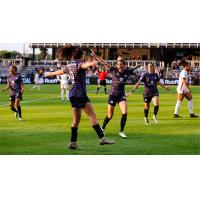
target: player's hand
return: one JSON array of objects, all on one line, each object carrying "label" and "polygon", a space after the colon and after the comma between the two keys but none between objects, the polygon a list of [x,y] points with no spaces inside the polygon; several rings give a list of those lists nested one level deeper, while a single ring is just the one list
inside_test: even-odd
[{"label": "player's hand", "polygon": [[44,77],[48,77],[49,76],[49,72],[45,72],[43,73]]},{"label": "player's hand", "polygon": [[133,94],[135,92],[136,88],[132,88],[131,93]]}]

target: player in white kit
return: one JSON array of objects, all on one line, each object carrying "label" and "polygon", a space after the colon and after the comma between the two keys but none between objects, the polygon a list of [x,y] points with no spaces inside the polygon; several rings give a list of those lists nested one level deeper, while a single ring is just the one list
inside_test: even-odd
[{"label": "player in white kit", "polygon": [[39,70],[37,70],[35,75],[34,82],[35,83],[33,87],[32,86],[32,90],[36,88],[37,88],[38,92],[40,89],[41,82],[40,77],[41,71]]},{"label": "player in white kit", "polygon": [[[61,100],[63,100],[66,98],[63,97],[66,96],[67,101],[68,99],[69,101],[69,88],[68,84],[70,77],[70,76],[66,74],[62,74],[64,75],[57,76],[57,78],[60,82],[61,92]],[[65,91],[66,91],[66,95],[65,95]]]},{"label": "player in white kit", "polygon": [[188,106],[190,114],[190,118],[194,118],[199,117],[193,113],[193,107],[192,96],[191,91],[188,85],[189,73],[190,68],[189,64],[185,61],[183,61],[182,66],[183,64],[183,69],[180,74],[179,77],[179,83],[177,89],[178,96],[177,101],[175,108],[174,118],[181,118],[178,114],[180,108],[184,97],[188,100]]}]

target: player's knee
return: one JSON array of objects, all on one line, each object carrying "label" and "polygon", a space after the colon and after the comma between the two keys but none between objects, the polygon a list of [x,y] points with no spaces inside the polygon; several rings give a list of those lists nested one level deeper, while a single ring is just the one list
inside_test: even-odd
[{"label": "player's knee", "polygon": [[112,119],[114,113],[108,113],[108,118],[111,119]]}]

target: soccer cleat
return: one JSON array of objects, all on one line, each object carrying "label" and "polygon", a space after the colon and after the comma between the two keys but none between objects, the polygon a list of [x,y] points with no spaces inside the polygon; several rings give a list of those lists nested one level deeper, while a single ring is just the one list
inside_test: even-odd
[{"label": "soccer cleat", "polygon": [[18,119],[19,121],[23,121],[23,118],[19,117]]},{"label": "soccer cleat", "polygon": [[158,123],[159,125],[159,122],[156,115],[153,115],[153,119],[157,125]]},{"label": "soccer cleat", "polygon": [[116,142],[112,140],[108,140],[108,139],[104,137],[100,139],[99,142],[100,145],[107,145],[108,144],[109,145],[114,143]]},{"label": "soccer cleat", "polygon": [[147,117],[144,117],[144,119],[146,126],[149,126],[150,125],[149,121]]},{"label": "soccer cleat", "polygon": [[194,114],[190,114],[190,116],[188,117],[193,118],[197,118],[200,117]]},{"label": "soccer cleat", "polygon": [[68,148],[71,149],[78,149],[79,147],[76,142],[71,142],[68,144]]},{"label": "soccer cleat", "polygon": [[175,115],[172,117],[177,118],[183,118],[177,114],[173,114]]},{"label": "soccer cleat", "polygon": [[124,132],[120,132],[119,135],[120,136],[123,138],[127,138],[127,136]]}]

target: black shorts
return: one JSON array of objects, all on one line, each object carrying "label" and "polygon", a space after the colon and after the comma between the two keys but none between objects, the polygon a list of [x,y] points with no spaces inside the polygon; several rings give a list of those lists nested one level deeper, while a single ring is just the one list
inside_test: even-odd
[{"label": "black shorts", "polygon": [[106,80],[100,80],[100,84],[99,85],[107,86],[106,85]]},{"label": "black shorts", "polygon": [[22,93],[17,93],[14,95],[10,95],[9,101],[14,102],[15,102],[15,99],[18,98],[21,100],[22,100]]},{"label": "black shorts", "polygon": [[72,107],[77,108],[84,108],[86,103],[91,101],[90,100],[87,96],[85,97],[70,97],[70,102]]},{"label": "black shorts", "polygon": [[108,104],[112,106],[116,106],[116,103],[118,103],[118,104],[122,101],[126,101],[126,96],[124,95],[119,95],[115,96],[113,95],[109,95],[108,102]]},{"label": "black shorts", "polygon": [[150,103],[153,97],[158,96],[159,96],[159,94],[157,90],[152,90],[150,91],[144,91],[143,96],[145,104],[146,103]]}]

